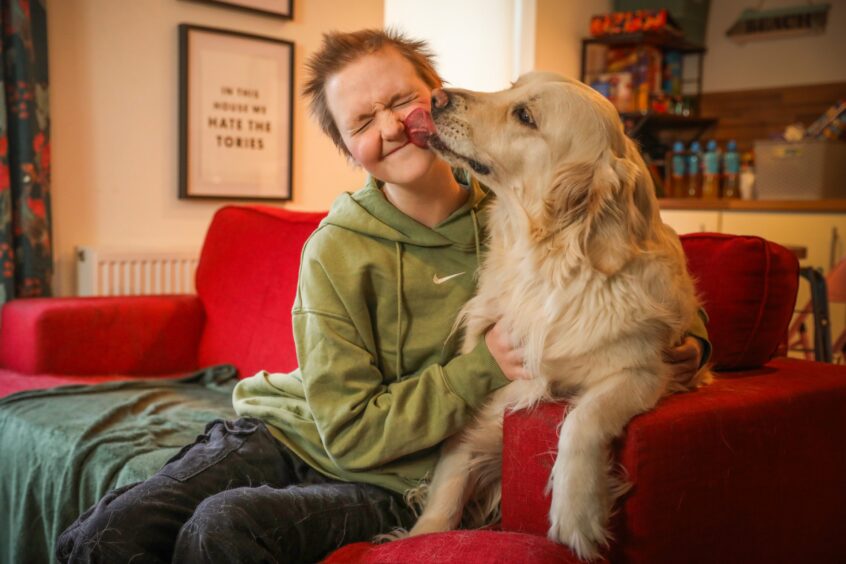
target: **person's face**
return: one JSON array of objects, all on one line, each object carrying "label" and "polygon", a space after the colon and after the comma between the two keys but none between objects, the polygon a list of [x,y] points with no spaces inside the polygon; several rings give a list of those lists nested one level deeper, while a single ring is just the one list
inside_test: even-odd
[{"label": "person's face", "polygon": [[375,177],[391,184],[410,184],[423,177],[437,158],[431,151],[417,147],[410,142],[405,132],[403,121],[416,108],[430,109],[430,88],[417,74],[412,64],[392,48],[385,48],[375,53],[364,56],[350,63],[327,80],[325,88],[327,104],[345,144],[353,159]]}]

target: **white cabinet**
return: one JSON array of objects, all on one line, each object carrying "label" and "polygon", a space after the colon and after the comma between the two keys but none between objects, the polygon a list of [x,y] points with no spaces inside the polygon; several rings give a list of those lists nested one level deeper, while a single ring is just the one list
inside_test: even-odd
[{"label": "white cabinet", "polygon": [[846,214],[770,212],[763,213],[757,212],[722,211],[722,232],[743,235],[756,235],[786,246],[798,246],[806,248],[806,258],[799,260],[803,266],[822,267],[825,273],[844,255],[844,243],[842,238],[846,235]]},{"label": "white cabinet", "polygon": [[704,210],[661,210],[660,213],[663,221],[670,226],[679,234],[698,232],[720,232],[720,216],[722,212],[718,211]]}]

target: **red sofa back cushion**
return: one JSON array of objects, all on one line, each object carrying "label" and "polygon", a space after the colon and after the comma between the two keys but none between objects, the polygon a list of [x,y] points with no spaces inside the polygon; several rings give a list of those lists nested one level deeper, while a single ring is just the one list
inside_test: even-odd
[{"label": "red sofa back cushion", "polygon": [[237,366],[241,377],[247,377],[262,369],[273,371],[289,371],[298,366],[292,336],[291,310],[295,295],[301,250],[309,235],[315,230],[325,213],[298,212],[262,206],[225,206],[216,213],[206,236],[196,276],[197,292],[204,305],[207,318],[198,353],[198,366],[230,362]]},{"label": "red sofa back cushion", "polygon": [[708,326],[709,338],[713,346],[711,361],[717,370],[731,370],[759,367],[769,360],[783,340],[795,306],[798,283],[798,261],[794,254],[782,246],[754,236],[739,236],[709,233],[685,234],[681,239],[687,258],[688,268],[694,278],[709,319]]}]

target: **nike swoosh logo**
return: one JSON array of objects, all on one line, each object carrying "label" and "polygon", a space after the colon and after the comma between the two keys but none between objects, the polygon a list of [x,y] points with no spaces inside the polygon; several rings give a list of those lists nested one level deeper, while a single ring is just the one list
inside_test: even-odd
[{"label": "nike swoosh logo", "polygon": [[449,280],[465,274],[465,272],[460,272],[458,273],[439,278],[437,275],[433,275],[433,280],[434,284],[439,285]]}]

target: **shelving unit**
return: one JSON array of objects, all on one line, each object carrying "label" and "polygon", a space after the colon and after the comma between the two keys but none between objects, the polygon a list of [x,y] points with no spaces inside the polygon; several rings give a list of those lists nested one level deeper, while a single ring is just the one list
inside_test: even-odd
[{"label": "shelving unit", "polygon": [[[621,116],[628,134],[639,143],[647,163],[653,166],[660,193],[663,193],[665,157],[675,140],[681,140],[686,144],[699,139],[718,122],[717,118],[700,116],[698,112],[702,87],[703,61],[706,48],[669,33],[652,33],[641,32],[635,33],[586,38],[582,40],[580,79],[588,84],[605,72],[591,63],[603,57],[606,48],[626,47],[635,48],[647,46],[659,49],[663,55],[670,51],[680,52],[683,56],[683,64],[687,64],[687,56],[695,57],[696,75],[688,78],[682,71],[681,95],[694,101],[687,115],[652,112],[622,112]],[[600,57],[591,57],[591,50],[597,48],[603,49]]]},{"label": "shelving unit", "polygon": [[698,97],[702,90],[703,58],[707,50],[704,46],[699,45],[689,42],[678,36],[667,33],[655,33],[640,32],[636,33],[621,34],[598,37],[584,38],[582,42],[581,59],[581,76],[580,80],[585,81],[586,76],[593,72],[587,68],[588,51],[591,46],[597,45],[607,47],[627,47],[650,46],[666,51],[678,51],[685,55],[697,55],[697,71],[695,79],[689,81],[696,84],[695,91]]}]

